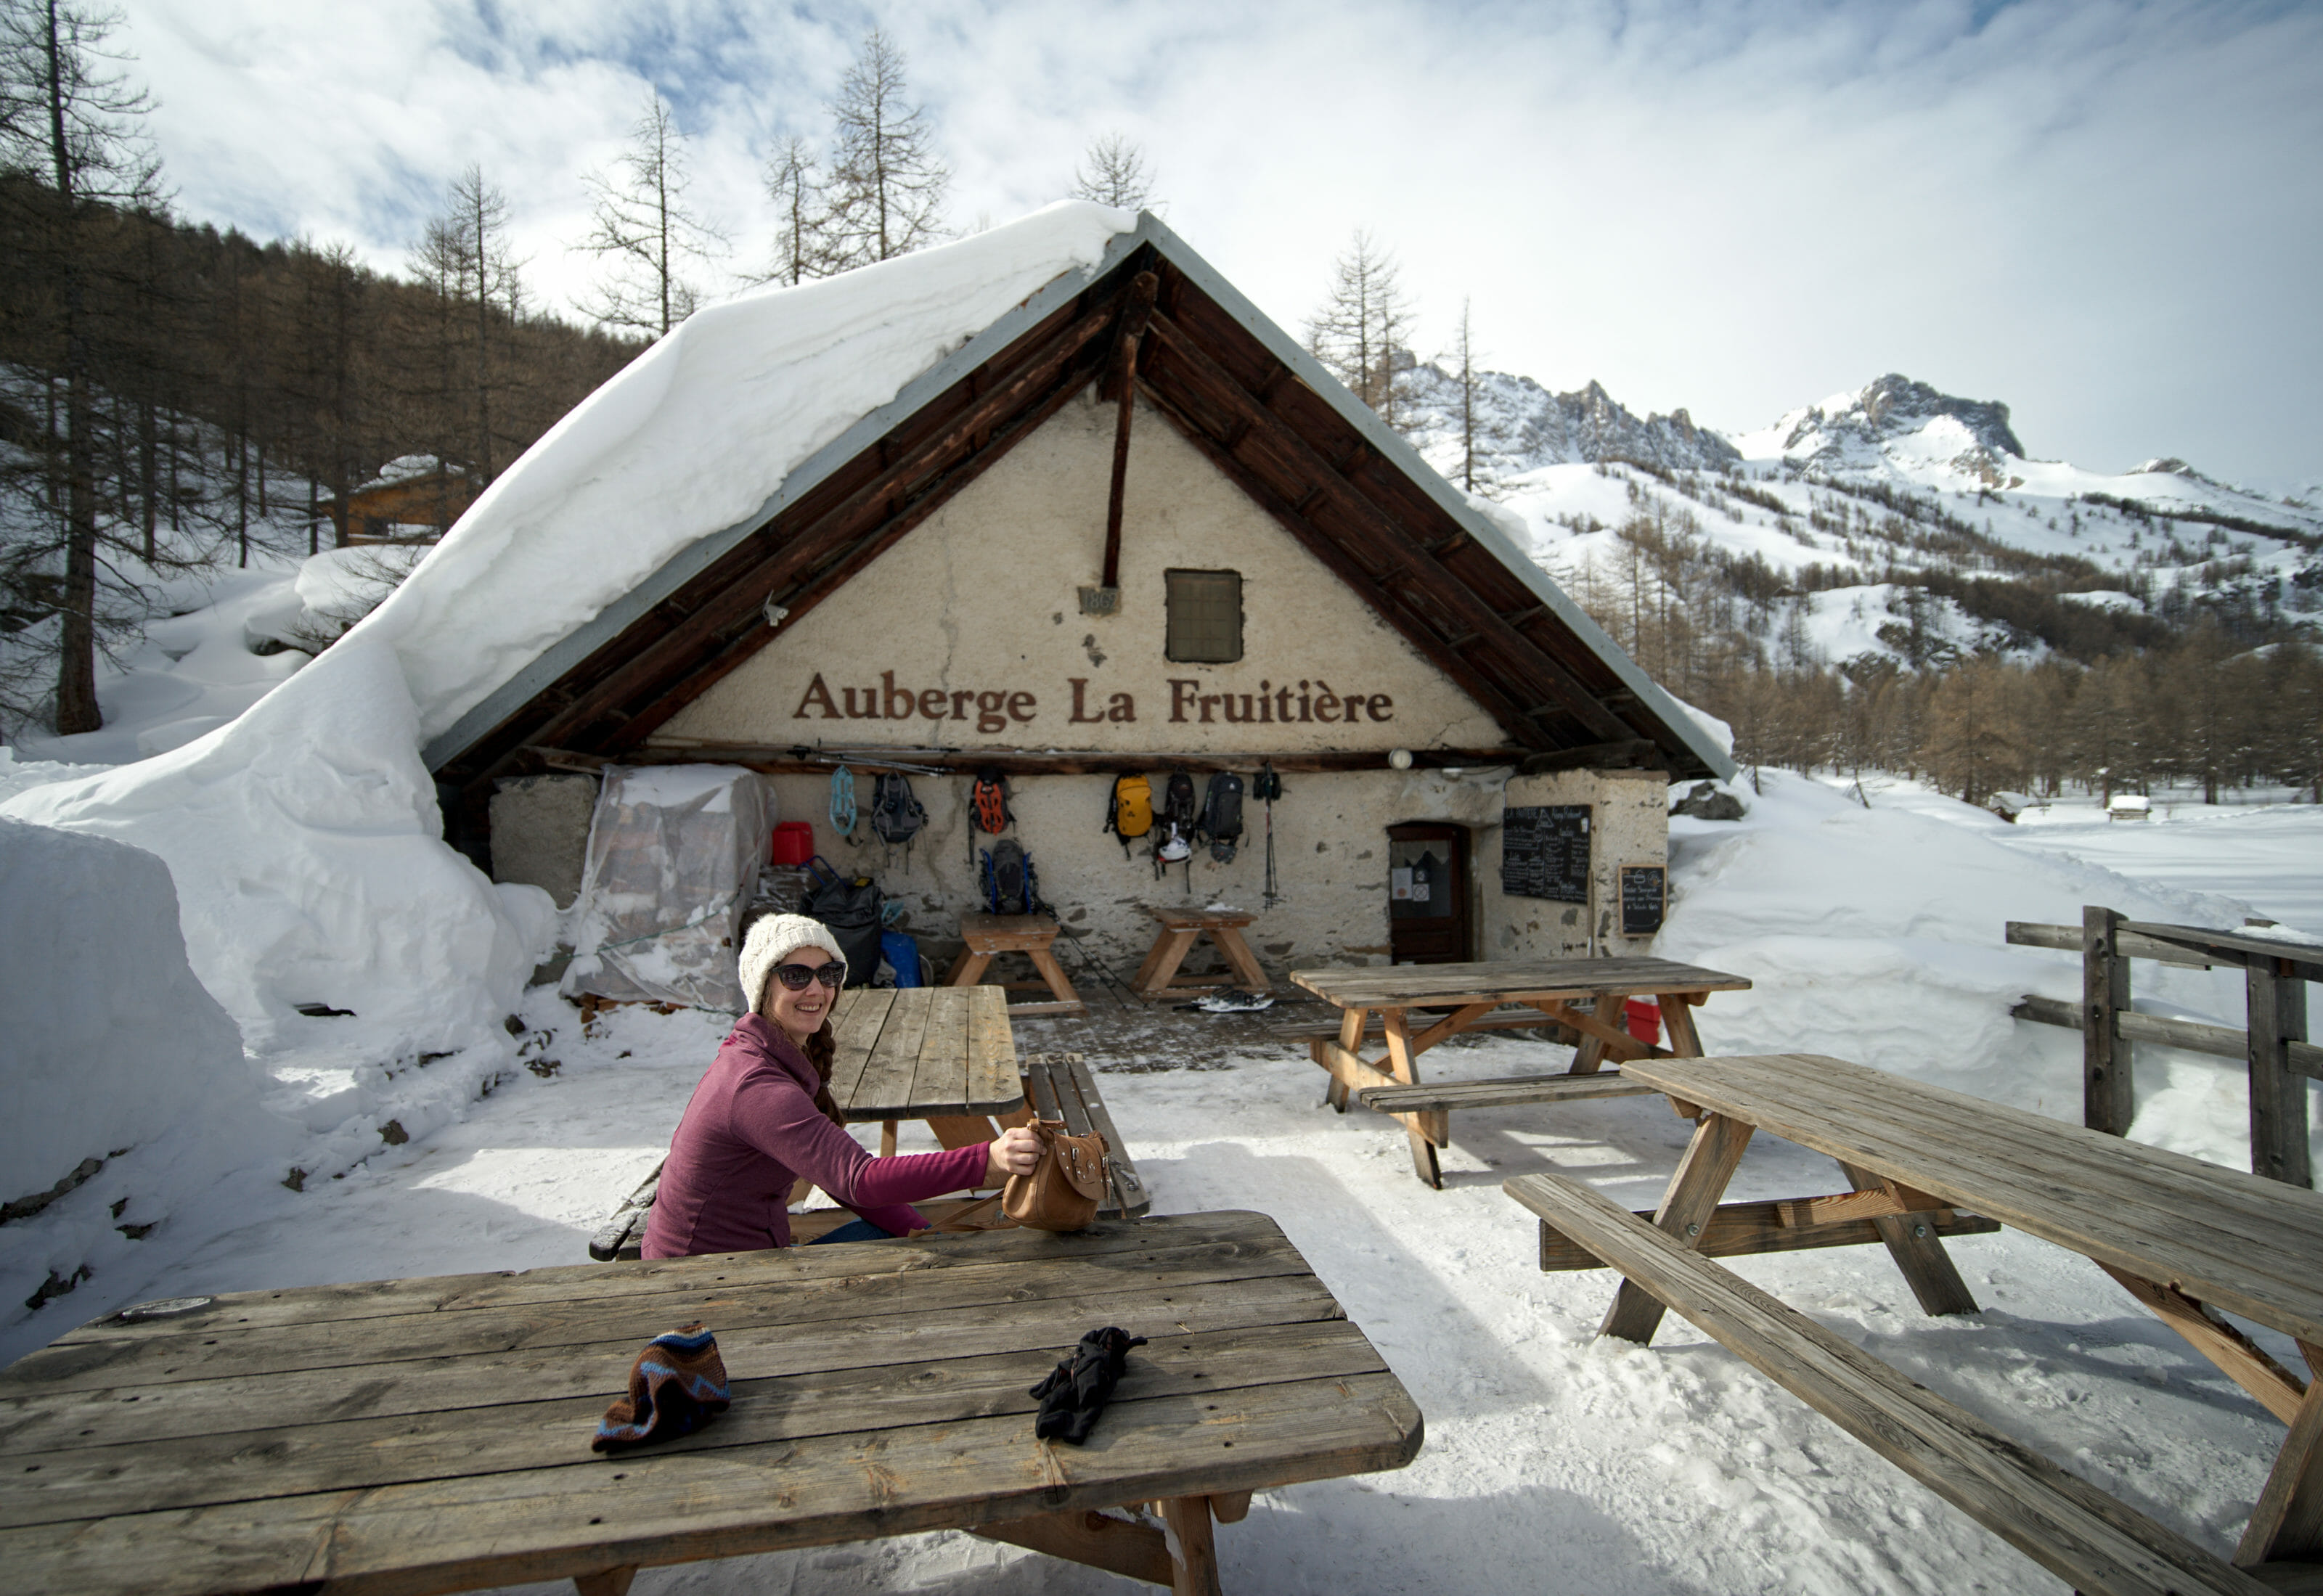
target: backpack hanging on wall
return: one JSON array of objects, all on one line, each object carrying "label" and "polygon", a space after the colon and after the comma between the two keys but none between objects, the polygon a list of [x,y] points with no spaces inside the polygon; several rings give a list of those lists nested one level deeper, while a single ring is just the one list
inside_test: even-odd
[{"label": "backpack hanging on wall", "polygon": [[1125,860],[1130,856],[1130,840],[1148,835],[1154,822],[1151,784],[1143,775],[1117,775],[1110,788],[1103,830],[1121,839]]},{"label": "backpack hanging on wall", "polygon": [[[1163,805],[1153,820],[1152,857],[1157,880],[1167,864],[1189,861],[1199,817],[1191,775],[1184,770],[1173,771],[1168,778]],[[1189,886],[1190,883],[1190,867],[1189,863]]]},{"label": "backpack hanging on wall", "polygon": [[1204,796],[1199,831],[1208,839],[1211,856],[1218,863],[1232,862],[1244,830],[1243,812],[1244,778],[1233,772],[1220,772],[1211,775]]},{"label": "backpack hanging on wall", "polygon": [[907,776],[900,773],[882,773],[876,776],[875,793],[870,820],[875,833],[890,847],[901,843],[905,848],[905,868],[909,868],[909,849],[913,840],[926,823],[927,812],[914,793]]},{"label": "backpack hanging on wall", "polygon": [[983,888],[988,911],[994,914],[1024,915],[1042,913],[1045,907],[1038,894],[1036,871],[1029,857],[1015,839],[1002,839],[982,855]]},{"label": "backpack hanging on wall", "polygon": [[978,766],[972,781],[968,802],[969,823],[966,829],[969,867],[972,873],[978,866],[978,834],[996,835],[1015,822],[1009,803],[1005,775],[996,766]]}]

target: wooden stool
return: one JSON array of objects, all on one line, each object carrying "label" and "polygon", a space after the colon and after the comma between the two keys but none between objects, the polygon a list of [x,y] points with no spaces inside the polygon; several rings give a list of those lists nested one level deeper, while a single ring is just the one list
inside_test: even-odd
[{"label": "wooden stool", "polygon": [[[1260,995],[1270,990],[1269,979],[1241,936],[1241,929],[1253,922],[1256,916],[1244,912],[1167,908],[1146,904],[1145,909],[1162,927],[1132,983],[1135,993],[1149,1003],[1183,993],[1218,990],[1234,985]],[[1198,939],[1207,933],[1235,971],[1235,980],[1180,978],[1175,972]]]},{"label": "wooden stool", "polygon": [[1053,955],[1052,945],[1060,930],[1054,920],[1039,915],[998,915],[982,912],[964,912],[960,920],[965,948],[945,977],[948,986],[976,985],[996,955],[1009,952],[1025,953],[1042,977],[1042,981],[998,983],[1013,990],[1048,990],[1053,1000],[1009,1004],[1011,1015],[1084,1014],[1085,1005]]}]

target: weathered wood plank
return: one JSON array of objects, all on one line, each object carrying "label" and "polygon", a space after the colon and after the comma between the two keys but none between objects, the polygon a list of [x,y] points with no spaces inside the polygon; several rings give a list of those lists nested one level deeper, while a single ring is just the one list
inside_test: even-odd
[{"label": "weathered wood plank", "polygon": [[842,1107],[850,1117],[860,1119],[919,1117],[900,1111],[908,1099],[920,1050],[932,1014],[932,988],[896,989],[893,1004],[852,1095]]},{"label": "weathered wood plank", "polygon": [[[746,1275],[759,1284],[841,1280],[867,1273],[864,1255],[794,1248],[778,1253],[748,1252],[629,1262],[617,1269],[583,1265],[217,1294],[199,1314],[133,1323],[110,1315],[74,1328],[50,1344],[55,1350],[87,1343],[126,1344],[271,1325],[302,1325],[326,1335],[338,1321],[409,1314],[437,1316],[462,1310],[528,1309],[545,1304],[580,1303],[601,1309],[638,1298],[656,1298],[672,1313]],[[905,1243],[914,1270],[988,1269],[1010,1264],[1228,1243],[1273,1245],[1281,1232],[1270,1216],[1241,1209],[1171,1216],[1167,1232],[1131,1225],[1100,1224],[1069,1236],[1005,1234]],[[11,1387],[17,1367],[0,1371],[0,1391]]]},{"label": "weathered wood plank", "polygon": [[1895,1179],[2142,1278],[2169,1281],[2200,1300],[2305,1339],[2323,1342],[2323,1196],[1919,1082],[1906,1082],[1842,1061],[1808,1054],[1631,1063],[1624,1072],[1668,1092],[1749,1120],[1774,1134]]},{"label": "weathered wood plank", "polygon": [[2291,1043],[2304,1041],[2307,1032],[2306,983],[2291,959],[2249,955],[2245,965],[2248,1101],[2253,1171],[2294,1186],[2312,1188],[2314,1182],[2310,1159],[2307,1082],[2290,1057]]},{"label": "weathered wood plank", "polygon": [[1656,1096],[1656,1089],[1624,1078],[1618,1069],[1578,1076],[1566,1073],[1471,1081],[1438,1081],[1417,1086],[1366,1087],[1355,1094],[1364,1105],[1384,1112],[1464,1109],[1561,1102],[1632,1096]]},{"label": "weathered wood plank", "polygon": [[2180,1596],[2197,1591],[2261,1596],[2267,1587],[2053,1464],[1840,1337],[1577,1183],[1531,1174],[1504,1183],[1509,1195],[1676,1308],[1697,1326],[1915,1479],[2080,1591],[2113,1596]]},{"label": "weathered wood plank", "polygon": [[[1803,1228],[1783,1224],[1772,1202],[1722,1203],[1694,1243],[1695,1250],[1708,1257],[1727,1257],[1880,1243],[1885,1239],[1870,1221],[1845,1221]],[[1551,1272],[1604,1268],[1601,1261],[1543,1221],[1539,1239],[1541,1270]],[[1942,1207],[1920,1218],[1938,1235],[1968,1235],[1997,1233],[2002,1227],[1996,1222]],[[1651,1221],[1652,1211],[1636,1211],[1638,1218]]]},{"label": "weathered wood plank", "polygon": [[1113,1403],[1103,1419],[1103,1445],[1062,1449],[1036,1443],[1026,1415],[819,1437],[778,1446],[632,1454],[565,1468],[280,1499],[257,1509],[238,1505],[152,1512],[84,1523],[66,1536],[47,1526],[0,1531],[0,1559],[24,1596],[198,1596],[322,1581],[356,1596],[391,1591],[445,1591],[568,1577],[618,1564],[651,1565],[996,1522],[1033,1514],[1252,1489],[1401,1466],[1416,1453],[1423,1432],[1419,1413],[1392,1375],[1381,1374]]},{"label": "weathered wood plank", "polygon": [[[161,1385],[95,1387],[8,1402],[0,1443],[9,1454],[225,1433],[310,1413],[335,1419],[409,1417],[508,1401],[512,1390],[533,1401],[586,1396],[601,1403],[620,1388],[639,1343],[607,1340],[547,1349],[401,1360],[351,1374],[342,1367],[199,1378]],[[895,1362],[1049,1350],[1059,1333],[1059,1307],[1047,1300],[998,1308],[947,1335],[910,1330],[895,1339],[882,1321],[858,1318],[717,1328],[728,1363],[767,1377],[889,1366]],[[1341,1312],[1327,1289],[1295,1277],[1267,1277],[1171,1289],[1169,1329],[1184,1324],[1187,1335],[1338,1320]],[[1135,1315],[1136,1302],[1116,1292],[1101,1296],[1106,1307]]]},{"label": "weathered wood plank", "polygon": [[2260,1494],[2236,1554],[2236,1563],[2246,1565],[2279,1561],[2310,1563],[2323,1561],[2323,1370],[2315,1370],[2316,1347],[2302,1341],[2302,1348],[2318,1378],[2312,1381]]},{"label": "weathered wood plank", "polygon": [[1024,1090],[1005,995],[1000,989],[970,988],[969,1050],[967,1074],[968,1104],[972,1113],[1005,1114],[1023,1103]]},{"label": "weathered wood plank", "polygon": [[[2005,924],[2005,940],[2007,944],[2042,948],[2080,954],[2083,950],[2085,932],[2083,926],[2008,921]],[[2189,949],[2134,932],[2125,932],[2117,937],[2116,947],[2122,955],[2183,967],[2208,969],[2213,962]]]},{"label": "weathered wood plank", "polygon": [[2101,1264],[2109,1275],[2285,1425],[2294,1421],[2307,1386],[2215,1310],[2172,1288]]},{"label": "weathered wood plank", "polygon": [[[1711,1113],[1701,1118],[1654,1216],[1653,1225],[1682,1248],[1693,1246],[1709,1223],[1755,1130],[1748,1122]],[[1648,1343],[1664,1313],[1664,1302],[1635,1282],[1625,1278],[1602,1325],[1599,1335],[1616,1336],[1643,1344]]]},{"label": "weathered wood plank", "polygon": [[1980,1307],[1942,1246],[1939,1231],[1922,1217],[1905,1217],[1936,1203],[1936,1199],[1907,1185],[1882,1178],[1849,1161],[1839,1161],[1846,1178],[1859,1187],[1878,1186],[1897,1204],[1902,1215],[1872,1216],[1871,1223],[1925,1314],[1934,1316],[1977,1313]]},{"label": "weathered wood plank", "polygon": [[[271,1497],[597,1464],[587,1440],[626,1373],[625,1362],[602,1390],[551,1400],[510,1399],[417,1414],[280,1423],[287,1415],[262,1408],[245,1409],[243,1427],[196,1435],[41,1450],[8,1447],[6,1477],[0,1479],[0,1527],[73,1521],[135,1512],[267,1500]],[[1038,1410],[1029,1390],[1063,1354],[1053,1323],[1046,1344],[1001,1353],[734,1379],[732,1408],[701,1432],[655,1447],[656,1455],[748,1447],[872,1428],[940,1424]],[[1201,1334],[1162,1334],[1129,1362],[1116,1400],[1234,1391],[1265,1385],[1380,1373],[1386,1368],[1358,1329],[1343,1320],[1319,1320]]]},{"label": "weathered wood plank", "polygon": [[892,989],[862,988],[841,994],[832,1015],[834,1054],[830,1089],[833,1103],[845,1110],[850,1103],[893,1008],[896,993]]},{"label": "weathered wood plank", "polygon": [[960,1114],[966,1108],[969,1036],[969,988],[932,987],[920,989],[926,994],[929,1015],[905,1096],[896,1108],[896,1117],[923,1118],[934,1111]]},{"label": "weathered wood plank", "polygon": [[1292,982],[1339,1007],[1382,1008],[1463,1004],[1484,1001],[1501,1003],[1630,995],[1643,993],[1692,994],[1749,989],[1749,978],[1652,958],[1620,958],[1602,959],[1513,960],[1420,966],[1367,967],[1292,971]]},{"label": "weathered wood plank", "polygon": [[1149,1583],[1167,1585],[1173,1580],[1172,1564],[1164,1535],[1159,1528],[1092,1510],[1042,1514],[1005,1523],[974,1526],[969,1532],[981,1537],[1011,1544]]},{"label": "weathered wood plank", "polygon": [[2125,1137],[2135,1114],[2131,1043],[2116,1031],[2116,1016],[2131,1009],[2131,964],[2116,945],[2123,918],[2118,913],[2097,905],[2085,905],[2083,957],[2084,1124],[2091,1129]]}]

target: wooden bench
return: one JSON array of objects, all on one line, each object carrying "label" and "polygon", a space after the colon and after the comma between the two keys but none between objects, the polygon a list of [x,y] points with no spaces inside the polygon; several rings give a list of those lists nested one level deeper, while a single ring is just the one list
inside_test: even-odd
[{"label": "wooden bench", "polygon": [[1508,1193],[1602,1265],[1614,1269],[1932,1491],[1979,1520],[2016,1549],[2089,1596],[2161,1596],[2198,1591],[2257,1596],[2279,1588],[2235,1567],[2064,1471],[1669,1235],[1582,1184],[1538,1173],[1505,1182]]},{"label": "wooden bench", "polygon": [[[1256,916],[1240,911],[1170,908],[1147,904],[1144,911],[1160,923],[1160,931],[1130,985],[1136,996],[1150,1003],[1237,986],[1256,995],[1270,991],[1270,980],[1241,934]],[[1178,968],[1197,940],[1207,935],[1235,973],[1230,978],[1180,977]]]},{"label": "wooden bench", "polygon": [[945,986],[960,986],[978,984],[996,956],[1020,952],[1029,959],[1041,977],[1037,982],[1014,981],[997,983],[1009,990],[1047,991],[1050,999],[1009,1003],[1010,1015],[1078,1015],[1086,1012],[1085,1004],[1053,954],[1053,944],[1061,928],[1051,915],[1001,915],[982,912],[965,912],[959,918],[964,948],[945,977]]},{"label": "wooden bench", "polygon": [[1104,1135],[1107,1151],[1109,1193],[1099,1205],[1099,1217],[1135,1218],[1149,1212],[1152,1198],[1142,1183],[1125,1143],[1114,1126],[1081,1051],[1027,1053],[1023,1061],[1028,1105],[1043,1119],[1063,1120],[1071,1134],[1081,1135],[1094,1131]]},{"label": "wooden bench", "polygon": [[1448,1081],[1359,1089],[1354,1096],[1364,1106],[1386,1114],[1416,1113],[1550,1103],[1657,1094],[1656,1088],[1625,1079],[1618,1069],[1575,1076],[1569,1072],[1464,1082]]},{"label": "wooden bench", "polygon": [[[1528,1006],[1497,1009],[1463,1026],[1463,1031],[1546,1030],[1554,1032],[1564,1029],[1537,1010]],[[1290,1045],[1307,1046],[1318,1041],[1336,1041],[1341,1033],[1342,1020],[1336,1015],[1323,1020],[1286,1022],[1266,1027],[1269,1037]],[[1367,1014],[1363,1034],[1367,1038],[1385,1035],[1385,1013],[1374,1010]]]}]

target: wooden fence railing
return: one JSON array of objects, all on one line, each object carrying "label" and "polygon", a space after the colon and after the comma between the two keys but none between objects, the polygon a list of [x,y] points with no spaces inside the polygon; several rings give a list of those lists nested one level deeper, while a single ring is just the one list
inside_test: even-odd
[{"label": "wooden fence railing", "polygon": [[[2232,931],[2130,921],[2110,909],[2086,904],[2081,926],[2007,922],[2007,943],[2080,952],[2085,967],[2081,1004],[2028,995],[2011,1012],[2018,1018],[2080,1030],[2084,1038],[2084,1118],[2088,1127],[2125,1135],[2134,1113],[2132,1042],[2143,1040],[2246,1061],[2253,1171],[2293,1185],[2312,1188],[2306,1080],[2323,1078],[2323,1049],[2308,1041],[2306,982],[2323,980],[2323,947]],[[2138,959],[2190,968],[2239,968],[2245,970],[2247,1024],[2242,1029],[2139,1014],[2131,1008],[2131,960]]]}]

